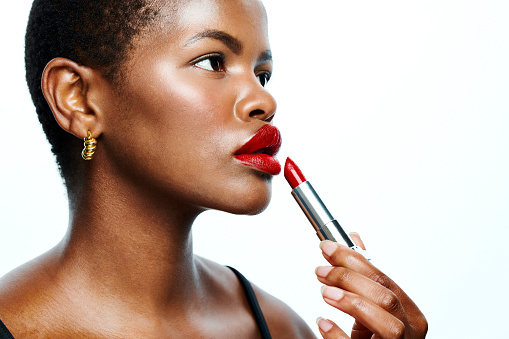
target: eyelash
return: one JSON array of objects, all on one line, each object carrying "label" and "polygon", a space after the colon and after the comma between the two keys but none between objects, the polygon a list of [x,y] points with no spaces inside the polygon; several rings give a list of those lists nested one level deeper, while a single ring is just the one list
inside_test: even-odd
[{"label": "eyelash", "polygon": [[[225,70],[224,64],[225,60],[225,59],[224,55],[217,53],[212,53],[200,57],[192,62],[193,65],[200,68],[211,71],[218,72],[224,72]],[[210,61],[210,69],[197,65],[200,63],[207,60]],[[216,68],[217,65],[217,70]]]},{"label": "eyelash", "polygon": [[[202,56],[192,61],[192,65],[202,69],[214,72],[225,72],[226,70],[224,66],[225,62],[225,56],[219,53],[211,53]],[[269,81],[271,77],[271,73],[267,71],[264,71],[257,74],[256,76],[259,80],[260,83],[264,88]],[[205,61],[209,61],[209,67],[204,67],[199,65],[200,63]]]},{"label": "eyelash", "polygon": [[270,80],[271,76],[271,73],[267,71],[265,71],[258,74],[257,75],[258,78],[262,87],[265,87]]}]

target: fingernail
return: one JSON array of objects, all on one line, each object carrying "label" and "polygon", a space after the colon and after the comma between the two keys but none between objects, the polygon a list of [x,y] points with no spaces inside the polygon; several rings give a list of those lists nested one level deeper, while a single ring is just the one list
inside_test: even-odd
[{"label": "fingernail", "polygon": [[320,266],[316,268],[315,272],[317,276],[322,278],[326,278],[327,276],[333,268],[332,266]]},{"label": "fingernail", "polygon": [[329,321],[321,317],[318,317],[316,321],[317,324],[322,332],[327,332],[331,330],[333,326],[333,324]]},{"label": "fingernail", "polygon": [[344,295],[344,291],[340,289],[335,287],[323,286],[321,289],[322,296],[325,298],[330,299],[336,301],[338,301],[342,299]]},{"label": "fingernail", "polygon": [[360,237],[360,235],[356,232],[351,232],[348,234],[352,235],[356,235],[354,236]]},{"label": "fingernail", "polygon": [[326,255],[331,256],[337,250],[338,246],[337,244],[329,240],[325,240],[320,242],[320,247],[321,249]]}]

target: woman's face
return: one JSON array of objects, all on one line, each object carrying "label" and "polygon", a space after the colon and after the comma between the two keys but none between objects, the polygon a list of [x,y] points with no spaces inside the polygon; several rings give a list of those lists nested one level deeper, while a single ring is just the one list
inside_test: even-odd
[{"label": "woman's face", "polygon": [[270,175],[264,167],[243,164],[235,154],[259,129],[270,122],[276,110],[276,102],[263,86],[270,76],[272,68],[267,30],[267,21],[264,9],[257,0],[196,0],[176,2],[163,8],[159,21],[148,32],[137,38],[126,68],[120,91],[108,105],[104,120],[101,142],[111,167],[130,185],[200,209],[212,208],[234,213],[256,213],[264,209],[270,199]]}]

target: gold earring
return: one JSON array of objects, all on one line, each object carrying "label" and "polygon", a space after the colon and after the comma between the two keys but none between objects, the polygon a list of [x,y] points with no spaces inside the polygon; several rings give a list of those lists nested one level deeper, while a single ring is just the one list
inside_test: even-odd
[{"label": "gold earring", "polygon": [[84,148],[82,152],[82,158],[85,160],[92,160],[93,157],[96,149],[97,142],[95,138],[93,138],[90,131],[88,131],[88,135],[84,139]]}]

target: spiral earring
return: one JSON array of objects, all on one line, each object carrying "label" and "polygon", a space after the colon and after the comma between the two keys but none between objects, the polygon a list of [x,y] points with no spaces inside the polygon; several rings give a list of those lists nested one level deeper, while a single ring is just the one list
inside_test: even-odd
[{"label": "spiral earring", "polygon": [[84,148],[82,152],[82,158],[85,160],[92,160],[93,157],[96,149],[97,142],[95,138],[93,138],[90,131],[88,131],[88,135],[84,139]]}]

